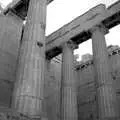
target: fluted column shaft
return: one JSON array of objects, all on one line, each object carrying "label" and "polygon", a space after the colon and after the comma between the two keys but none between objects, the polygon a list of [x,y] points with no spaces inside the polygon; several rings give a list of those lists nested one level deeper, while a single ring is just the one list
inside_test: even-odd
[{"label": "fluted column shaft", "polygon": [[62,60],[62,74],[61,91],[61,120],[76,120],[78,119],[77,102],[77,95],[75,82],[74,71],[74,64],[73,66],[74,61],[73,50],[74,45],[70,43],[64,43],[62,47],[63,51]]},{"label": "fluted column shaft", "polygon": [[44,72],[45,52],[45,36],[46,16],[46,0],[30,0],[29,5],[29,7],[27,17],[27,22],[25,26],[23,38],[21,47],[20,51],[19,62],[16,80],[14,92],[13,97],[13,106],[17,111],[22,113],[28,115],[35,117],[37,116],[39,118],[42,113],[42,102],[44,98],[43,97]]},{"label": "fluted column shaft", "polygon": [[97,26],[96,26],[91,30],[92,32],[92,41],[93,53],[94,65],[96,76],[95,80],[96,80],[97,95],[98,111],[99,119],[102,120],[118,120],[119,116],[117,105],[116,94],[115,88],[113,86],[113,80],[111,74],[111,69],[108,63],[108,54],[105,39],[104,35],[106,31],[107,32],[105,28],[101,25]]}]

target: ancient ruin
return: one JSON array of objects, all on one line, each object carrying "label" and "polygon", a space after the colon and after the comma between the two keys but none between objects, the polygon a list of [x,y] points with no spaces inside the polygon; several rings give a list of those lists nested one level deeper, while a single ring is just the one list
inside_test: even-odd
[{"label": "ancient ruin", "polygon": [[[0,120],[120,120],[120,75],[120,48],[117,46],[109,46],[107,49],[105,38],[105,34],[110,34],[109,30],[120,23],[120,1],[116,2],[107,8],[104,4],[100,4],[91,9],[84,14],[78,17],[55,32],[48,36],[45,36],[46,22],[46,6],[52,2],[52,0],[16,0],[5,9],[0,15],[0,63],[1,68],[0,73]],[[92,55],[89,59],[78,64],[75,64],[75,61],[73,51],[78,48],[78,45],[91,38],[92,40],[93,57]],[[22,23],[26,20],[26,24]]]}]

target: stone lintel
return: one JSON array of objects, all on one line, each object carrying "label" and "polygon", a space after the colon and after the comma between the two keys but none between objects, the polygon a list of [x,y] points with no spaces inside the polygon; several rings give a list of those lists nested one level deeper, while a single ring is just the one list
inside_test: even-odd
[{"label": "stone lintel", "polygon": [[[23,20],[25,20],[26,15],[27,17],[28,4],[29,6],[28,2],[29,4],[29,0],[15,0],[9,5],[8,6],[4,11],[3,13],[6,14],[10,11],[17,15],[19,17]],[[51,3],[53,0],[47,0],[47,5]]]}]

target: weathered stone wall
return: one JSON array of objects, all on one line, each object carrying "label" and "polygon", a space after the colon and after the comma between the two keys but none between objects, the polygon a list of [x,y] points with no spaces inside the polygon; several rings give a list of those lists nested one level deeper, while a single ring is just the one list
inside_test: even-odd
[{"label": "weathered stone wall", "polygon": [[1,15],[0,16],[0,105],[3,106],[9,107],[11,102],[11,98],[12,94],[13,84],[15,80],[15,75],[17,60],[19,48],[19,44],[21,36],[22,26],[22,22],[19,18],[15,16],[11,13],[10,12],[7,16]]},{"label": "weathered stone wall", "polygon": [[81,120],[85,120],[91,116],[94,116],[95,118],[96,114],[96,110],[95,106],[96,108],[95,93],[95,88],[94,77],[95,77],[94,73],[94,69],[92,64],[89,64],[89,61],[88,64],[90,65],[82,66],[84,67],[79,70],[78,71],[78,105],[79,119]]},{"label": "weathered stone wall", "polygon": [[61,62],[58,60],[57,59],[53,59],[53,60],[50,61],[52,62],[47,63],[45,78],[45,89],[44,87],[45,93],[45,102],[47,115],[49,119],[50,120],[59,120],[60,118],[60,107],[59,109],[60,105],[60,90],[61,74]]},{"label": "weathered stone wall", "polygon": [[119,53],[116,54],[116,52],[113,52],[114,55],[110,57],[110,65],[112,69],[112,74],[111,72],[114,82],[114,86],[116,89],[117,99],[118,97],[119,110],[120,110],[120,50],[118,51]]},{"label": "weathered stone wall", "polygon": [[[77,79],[78,83],[78,104],[79,116],[79,120],[89,120],[94,119],[92,120],[96,119],[97,115],[97,108],[96,97],[95,82],[95,78],[94,69],[92,61],[89,61],[84,64],[80,66],[80,69],[78,66],[77,72],[78,78],[77,76],[78,80]],[[112,56],[109,56],[109,63],[111,67],[111,74],[113,78],[114,82],[114,87],[116,88],[116,92],[119,104],[120,104],[120,53],[119,53],[115,51],[113,51]]]}]

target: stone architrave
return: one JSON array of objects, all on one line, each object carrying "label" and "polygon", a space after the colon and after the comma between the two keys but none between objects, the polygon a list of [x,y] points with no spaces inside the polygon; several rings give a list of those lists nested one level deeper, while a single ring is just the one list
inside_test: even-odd
[{"label": "stone architrave", "polygon": [[117,107],[116,93],[115,88],[113,86],[113,81],[111,73],[111,69],[108,62],[108,54],[105,40],[105,36],[104,36],[106,32],[108,32],[106,28],[102,25],[97,25],[91,29],[92,37],[93,56],[94,63],[94,67],[96,76],[95,78],[96,82],[97,102],[98,112],[98,116],[100,120],[117,120],[119,119],[118,106]]},{"label": "stone architrave", "polygon": [[22,43],[20,51],[19,61],[17,74],[16,76],[16,80],[14,92],[13,97],[13,102],[12,106],[19,112],[32,117],[40,119],[42,112],[42,103],[44,99],[43,94],[44,80],[44,76],[45,52],[45,38],[46,18],[46,10],[47,0],[30,0],[29,5],[28,13],[27,16],[27,20],[24,31]]},{"label": "stone architrave", "polygon": [[75,78],[74,73],[75,75],[74,66],[74,59],[73,50],[75,49],[76,45],[74,44],[70,41],[71,42],[64,43],[62,46],[62,72],[61,70],[62,74],[61,89],[61,112],[60,110],[61,114],[61,120],[76,120],[78,119],[77,102],[77,91]]}]

